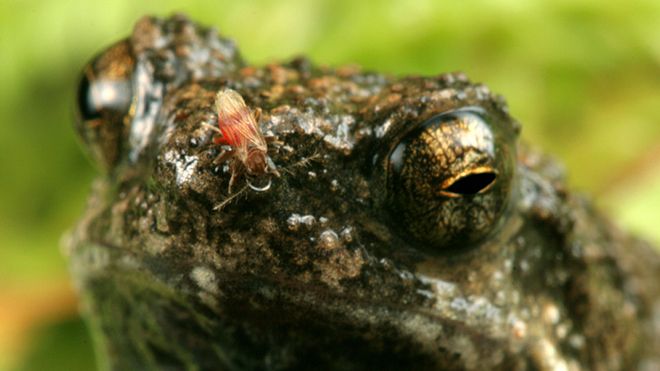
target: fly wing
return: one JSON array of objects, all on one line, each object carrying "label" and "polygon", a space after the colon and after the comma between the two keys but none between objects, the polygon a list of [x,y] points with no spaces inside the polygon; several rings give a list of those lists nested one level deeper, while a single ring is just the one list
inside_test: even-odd
[{"label": "fly wing", "polygon": [[257,123],[241,95],[232,89],[225,89],[218,92],[216,99],[216,107],[218,115],[218,121],[219,127],[223,135],[222,141],[238,149],[245,150],[251,145],[264,150],[266,149],[266,144]]}]

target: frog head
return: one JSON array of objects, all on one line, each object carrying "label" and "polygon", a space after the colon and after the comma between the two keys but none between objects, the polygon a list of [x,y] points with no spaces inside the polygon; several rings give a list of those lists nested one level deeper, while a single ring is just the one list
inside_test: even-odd
[{"label": "frog head", "polygon": [[[113,368],[184,367],[243,369],[296,369],[314,364],[322,368],[411,367],[426,369],[540,369],[617,368],[635,364],[657,344],[657,334],[649,329],[657,287],[658,259],[649,249],[615,229],[586,202],[566,190],[560,165],[518,143],[519,127],[501,98],[459,72],[426,77],[392,77],[350,68],[317,67],[304,58],[256,67],[245,64],[231,42],[179,15],[167,20],[144,18],[129,39],[110,48],[87,67],[80,88],[78,132],[104,173],[95,184],[86,214],[71,236],[71,264],[91,323]],[[231,90],[239,95],[263,137],[272,172],[240,172],[241,156],[227,156],[236,141],[218,140],[218,93]],[[631,248],[637,255],[623,254]]]}]

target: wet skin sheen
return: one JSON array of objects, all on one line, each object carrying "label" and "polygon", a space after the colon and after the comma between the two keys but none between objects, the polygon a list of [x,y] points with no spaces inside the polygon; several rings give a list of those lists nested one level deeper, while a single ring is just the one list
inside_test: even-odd
[{"label": "wet skin sheen", "polygon": [[[660,259],[650,246],[625,234],[594,210],[588,202],[565,189],[561,168],[550,159],[517,143],[520,126],[510,115],[503,99],[457,72],[428,77],[394,77],[360,71],[354,67],[332,69],[315,66],[305,59],[262,66],[247,65],[231,41],[178,15],[168,19],[142,18],[131,36],[104,51],[85,68],[79,90],[77,131],[101,174],[94,183],[87,210],[71,234],[68,251],[72,269],[103,363],[113,369],[401,369],[604,370],[657,369],[660,365]],[[257,118],[276,171],[249,173],[241,170],[238,157],[218,157],[230,148],[215,144],[217,118],[215,95],[222,89],[237,91]],[[230,194],[228,185],[233,172],[237,176]]]}]

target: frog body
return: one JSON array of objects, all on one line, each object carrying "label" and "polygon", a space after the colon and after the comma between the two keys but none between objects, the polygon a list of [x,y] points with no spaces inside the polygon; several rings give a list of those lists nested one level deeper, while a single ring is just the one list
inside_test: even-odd
[{"label": "frog body", "polygon": [[[562,168],[547,157],[517,142],[519,124],[511,117],[503,99],[458,72],[429,77],[395,77],[360,71],[357,67],[321,68],[304,59],[258,67],[247,65],[232,42],[180,15],[165,19],[146,17],[138,22],[131,37],[110,48],[86,68],[80,90],[78,132],[102,175],[95,181],[86,212],[72,232],[68,251],[72,271],[104,365],[112,369],[398,369],[627,369],[660,367],[660,257],[649,245],[622,232],[592,207],[588,200],[565,189]],[[230,192],[232,159],[217,161],[224,150],[210,126],[219,125],[215,97],[223,88],[238,92],[252,112],[260,111],[258,121],[278,176],[241,174]]]}]

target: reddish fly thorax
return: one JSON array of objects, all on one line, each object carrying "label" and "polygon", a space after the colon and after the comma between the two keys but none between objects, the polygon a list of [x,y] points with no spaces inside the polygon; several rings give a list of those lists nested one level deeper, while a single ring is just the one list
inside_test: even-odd
[{"label": "reddish fly thorax", "polygon": [[215,137],[215,143],[227,145],[232,147],[236,151],[238,156],[244,159],[251,147],[261,151],[266,152],[267,149],[266,142],[252,113],[249,109],[241,95],[235,91],[230,89],[226,89],[218,92],[216,99],[216,107],[218,115],[218,124],[222,137]]},{"label": "reddish fly thorax", "polygon": [[224,89],[217,93],[215,105],[217,110],[219,131],[223,135],[214,139],[215,143],[231,146],[231,153],[225,158],[233,158],[232,169],[232,183],[237,174],[236,160],[243,165],[250,175],[262,175],[268,173],[279,175],[274,165],[267,155],[267,143],[258,125],[257,121],[240,94],[230,89]]}]

